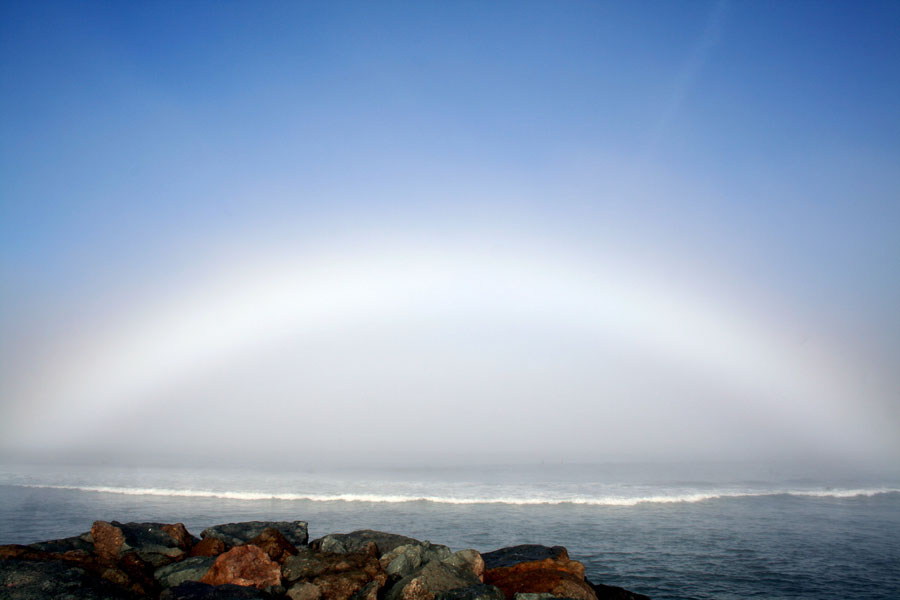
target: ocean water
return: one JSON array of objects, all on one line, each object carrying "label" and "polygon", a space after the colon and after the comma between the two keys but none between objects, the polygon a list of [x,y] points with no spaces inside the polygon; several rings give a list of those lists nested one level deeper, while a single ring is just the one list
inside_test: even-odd
[{"label": "ocean water", "polygon": [[74,535],[89,530],[93,520],[184,522],[196,536],[208,525],[241,520],[307,520],[311,538],[363,528],[380,529],[448,545],[453,549],[472,548],[485,551],[525,542],[567,546],[570,556],[584,563],[590,580],[622,586],[657,599],[816,598],[900,599],[900,481],[893,477],[826,474],[818,470],[716,465],[547,465],[535,466],[392,469],[274,470],[13,466],[0,466],[0,543],[25,543]]}]

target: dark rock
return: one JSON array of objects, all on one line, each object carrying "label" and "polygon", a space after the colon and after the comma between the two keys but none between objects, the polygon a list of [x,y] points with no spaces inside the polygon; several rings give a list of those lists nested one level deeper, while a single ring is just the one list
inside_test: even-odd
[{"label": "dark rock", "polygon": [[220,539],[225,543],[227,548],[241,545],[260,535],[266,528],[272,528],[277,530],[293,545],[298,548],[307,544],[308,540],[308,524],[304,521],[282,522],[258,521],[222,524],[206,529],[200,534],[204,540],[211,537]]},{"label": "dark rock", "polygon": [[601,584],[595,584],[588,581],[587,583],[593,588],[599,600],[651,600],[648,596],[632,592],[620,587]]},{"label": "dark rock", "polygon": [[377,581],[371,581],[362,588],[351,596],[350,600],[378,600],[380,592],[383,586]]},{"label": "dark rock", "polygon": [[194,544],[195,539],[188,533],[183,524],[143,523],[128,522],[123,524],[115,521],[111,523],[120,528],[124,534],[126,546],[132,548],[141,559],[155,567],[164,565],[184,557]]},{"label": "dark rock", "polygon": [[270,595],[256,588],[227,584],[215,586],[192,581],[183,583],[177,586],[164,590],[160,596],[160,600],[248,600],[269,599]]},{"label": "dark rock", "polygon": [[438,592],[434,594],[434,600],[505,600],[505,597],[500,589],[494,586],[482,584],[477,584],[447,591]]},{"label": "dark rock", "polygon": [[234,584],[244,586],[251,586],[262,589],[269,586],[280,585],[281,581],[281,566],[270,559],[264,551],[256,546],[250,545],[236,547],[217,557],[212,566],[201,581],[213,585]]},{"label": "dark rock", "polygon": [[189,554],[191,556],[218,556],[226,551],[226,547],[225,542],[218,538],[214,537],[207,537],[194,544]]},{"label": "dark rock", "polygon": [[86,533],[78,536],[29,544],[29,547],[38,550],[51,553],[63,553],[73,551],[80,551],[90,553],[94,552],[94,545],[90,533]]},{"label": "dark rock", "polygon": [[471,572],[440,561],[430,561],[413,573],[404,577],[391,587],[386,596],[386,600],[432,600],[436,593],[477,585],[482,582]]},{"label": "dark rock", "polygon": [[486,569],[492,569],[502,567],[509,567],[522,562],[530,562],[543,560],[549,558],[554,559],[560,557],[568,559],[567,550],[561,546],[550,547],[532,544],[507,547],[481,554]]},{"label": "dark rock", "polygon": [[331,534],[313,541],[310,545],[315,551],[342,553],[364,552],[370,542],[375,542],[377,555],[378,557],[392,550],[398,546],[408,544],[421,544],[422,542],[406,536],[372,530],[359,530],[350,533],[342,534]]},{"label": "dark rock", "polygon": [[266,528],[260,534],[247,542],[260,548],[273,560],[277,562],[282,563],[287,557],[297,555],[298,551],[296,547],[287,540],[279,530],[272,528]]},{"label": "dark rock", "polygon": [[59,560],[38,561],[9,558],[0,561],[0,597],[4,600],[43,600],[47,598],[58,598],[68,600],[133,600],[139,597],[136,593],[118,587],[70,563]]},{"label": "dark rock", "polygon": [[155,567],[159,567],[184,557],[194,543],[194,539],[180,523],[174,525],[158,523],[128,523],[96,521],[93,526],[91,532],[95,554],[104,562],[116,562],[128,551],[134,551],[140,559]]},{"label": "dark rock", "polygon": [[154,577],[163,588],[174,587],[186,581],[200,581],[213,565],[215,561],[215,557],[208,557],[200,556],[187,558],[179,562],[174,563],[158,568],[154,573]]}]

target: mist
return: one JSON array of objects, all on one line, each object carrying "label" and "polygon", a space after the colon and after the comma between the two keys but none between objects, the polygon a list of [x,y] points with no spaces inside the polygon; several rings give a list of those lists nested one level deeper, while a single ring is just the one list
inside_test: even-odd
[{"label": "mist", "polygon": [[[784,9],[821,24],[790,41],[810,52],[794,52],[782,32],[790,21],[749,4],[717,3],[662,16],[594,6],[482,7],[475,21],[462,6],[340,9],[286,5],[255,12],[249,4],[209,7],[4,6],[0,250],[0,451],[7,460],[125,464],[450,465],[672,461],[805,461],[835,465],[890,465],[900,458],[900,235],[896,53],[880,46],[866,55],[801,5]],[[836,54],[846,59],[827,70],[816,58]]]}]

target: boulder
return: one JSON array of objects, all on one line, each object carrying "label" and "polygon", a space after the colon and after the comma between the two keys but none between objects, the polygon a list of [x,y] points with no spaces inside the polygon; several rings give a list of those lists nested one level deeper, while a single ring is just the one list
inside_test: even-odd
[{"label": "boulder", "polygon": [[252,587],[247,587],[230,584],[212,585],[192,581],[183,583],[177,586],[164,590],[160,596],[160,600],[257,600],[271,598],[264,592]]},{"label": "boulder", "polygon": [[154,573],[154,577],[163,588],[174,587],[186,581],[200,581],[214,564],[216,558],[212,557],[199,556],[187,558],[179,562],[174,563],[158,568]]},{"label": "boulder", "polygon": [[322,600],[322,591],[317,585],[307,582],[300,582],[289,588],[286,594],[291,600]]},{"label": "boulder", "polygon": [[281,563],[288,557],[299,554],[297,548],[287,540],[279,530],[272,528],[266,528],[260,534],[247,542],[260,548],[274,561]]},{"label": "boulder", "polygon": [[584,567],[582,563],[569,559],[567,551],[561,546],[550,547],[535,545],[526,545],[502,549],[482,555],[486,566],[484,582],[500,588],[508,600],[513,600],[517,593],[549,593],[557,597],[566,597],[581,600],[597,600],[596,594],[591,586],[584,580]]},{"label": "boulder", "polygon": [[314,550],[323,552],[342,553],[364,552],[371,541],[375,543],[378,557],[401,545],[414,544],[421,544],[422,542],[406,536],[372,530],[359,530],[350,533],[342,534],[330,534],[313,541],[310,545]]},{"label": "boulder", "polygon": [[94,549],[93,541],[90,533],[86,533],[78,536],[29,544],[28,547],[45,552],[62,554],[68,552],[77,551],[89,553],[93,553]]},{"label": "boulder", "polygon": [[434,560],[444,560],[452,557],[449,547],[441,545],[434,545],[427,541],[402,545],[382,554],[380,558],[380,564],[388,575],[399,579],[412,573],[424,564]]},{"label": "boulder", "polygon": [[191,556],[203,556],[212,557],[220,555],[226,551],[226,546],[224,541],[215,537],[207,537],[194,544],[189,554]]},{"label": "boulder", "polygon": [[569,559],[566,548],[559,546],[550,547],[534,544],[526,544],[498,549],[481,555],[486,569],[512,566],[518,563],[540,561],[548,558],[555,559],[560,558]]},{"label": "boulder", "polygon": [[299,582],[288,589],[288,594],[293,598],[304,598],[310,600],[318,596],[325,600],[348,600],[355,597],[363,598],[377,595],[388,579],[377,558],[371,554],[361,553],[319,553],[306,549],[295,556],[287,557],[282,568],[283,577],[286,582]]},{"label": "boulder", "polygon": [[63,598],[67,600],[134,600],[140,597],[133,592],[120,588],[82,568],[62,560],[46,560],[40,561],[9,558],[0,561],[0,596],[5,600],[43,600],[47,598]]},{"label": "boulder", "polygon": [[386,596],[386,600],[433,600],[437,592],[446,592],[460,588],[467,588],[481,583],[473,573],[466,569],[457,567],[442,561],[435,560],[427,563],[411,574],[404,577],[391,587]]},{"label": "boulder", "polygon": [[505,600],[505,597],[500,589],[490,585],[480,584],[476,584],[470,586],[434,593],[434,600]]},{"label": "boulder", "polygon": [[241,586],[252,586],[260,589],[281,584],[281,566],[270,558],[263,550],[256,546],[250,545],[236,547],[217,557],[207,573],[200,581],[213,585],[233,584]]},{"label": "boulder", "polygon": [[378,600],[382,588],[382,584],[377,581],[371,581],[353,595],[350,600]]},{"label": "boulder", "polygon": [[107,562],[114,562],[121,556],[125,542],[125,538],[122,529],[111,523],[103,521],[95,521],[92,527],[91,534],[94,545],[94,552],[100,560]]},{"label": "boulder", "polygon": [[444,562],[462,570],[471,572],[481,582],[483,582],[483,576],[485,569],[485,564],[481,554],[477,551],[473,549],[465,549],[456,552],[448,558],[443,560]]},{"label": "boulder", "polygon": [[129,551],[134,551],[141,559],[154,567],[158,567],[180,559],[185,556],[195,541],[180,522],[174,525],[158,523],[128,523],[97,521],[92,526],[91,535],[93,542],[94,553],[104,562],[115,562]]},{"label": "boulder", "polygon": [[620,587],[601,584],[594,584],[588,581],[588,583],[593,589],[599,600],[651,600],[648,596],[632,592]]},{"label": "boulder", "polygon": [[308,525],[306,521],[281,522],[260,521],[232,523],[218,525],[206,529],[200,534],[204,540],[211,537],[222,540],[228,548],[241,545],[260,535],[267,528],[277,529],[289,543],[298,548],[307,544],[308,540]]}]

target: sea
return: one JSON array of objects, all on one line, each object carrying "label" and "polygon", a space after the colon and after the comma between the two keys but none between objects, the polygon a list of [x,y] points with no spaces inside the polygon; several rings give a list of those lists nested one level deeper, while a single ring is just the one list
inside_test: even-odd
[{"label": "sea", "polygon": [[899,477],[848,471],[836,476],[824,469],[776,468],[767,465],[679,464],[592,464],[559,464],[449,467],[445,466],[339,468],[160,468],[96,466],[0,465],[0,544],[27,543],[76,535],[89,530],[94,520],[183,522],[194,535],[217,523],[254,520],[308,520],[311,539],[332,533],[369,528],[399,533],[458,549],[473,548],[483,551],[524,543],[566,546],[571,557],[585,563],[588,580],[624,587],[657,599],[736,599],[741,598],[900,599],[900,481]]}]

